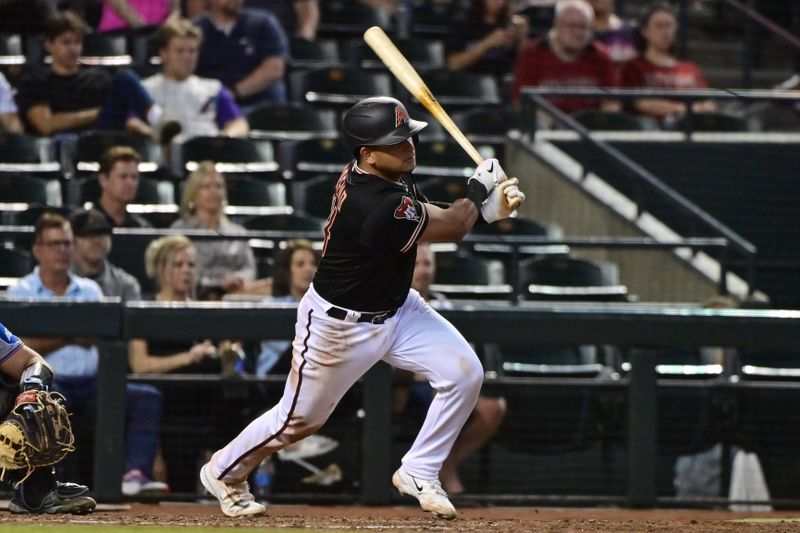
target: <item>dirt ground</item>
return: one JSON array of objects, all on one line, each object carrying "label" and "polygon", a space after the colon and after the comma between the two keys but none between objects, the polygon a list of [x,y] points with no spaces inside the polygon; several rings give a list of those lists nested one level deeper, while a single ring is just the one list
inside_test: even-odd
[{"label": "dirt ground", "polygon": [[223,516],[216,504],[174,504],[133,504],[129,506],[100,506],[93,515],[78,517],[49,516],[23,517],[0,512],[0,524],[19,523],[63,522],[144,525],[165,525],[327,529],[341,531],[373,530],[399,532],[429,530],[447,532],[467,532],[498,533],[532,531],[545,533],[610,531],[629,532],[658,532],[662,531],[709,532],[800,532],[800,511],[764,513],[757,514],[694,510],[637,510],[602,508],[543,508],[491,507],[460,510],[458,519],[451,521],[433,519],[415,507],[311,506],[274,505],[269,507],[268,514],[260,517],[234,519]]}]

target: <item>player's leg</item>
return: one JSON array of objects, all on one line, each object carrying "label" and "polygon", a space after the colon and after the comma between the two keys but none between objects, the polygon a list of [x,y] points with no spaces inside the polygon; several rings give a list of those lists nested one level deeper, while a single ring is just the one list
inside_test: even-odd
[{"label": "player's leg", "polygon": [[325,304],[311,289],[300,303],[293,350],[292,368],[287,380],[282,399],[271,409],[252,422],[226,446],[214,454],[210,463],[204,467],[205,475],[230,486],[243,483],[249,474],[263,459],[287,445],[296,442],[318,430],[350,387],[386,352],[391,343],[390,330],[382,325],[344,322],[327,316]]},{"label": "player's leg", "polygon": [[419,433],[407,454],[402,458],[402,466],[392,480],[401,491],[417,497],[424,509],[446,518],[455,517],[455,511],[439,485],[438,478],[441,467],[477,401],[483,379],[483,369],[477,356],[462,335],[448,322],[425,303],[414,290],[398,314],[395,342],[384,360],[397,367],[421,374],[426,377],[436,392]]}]

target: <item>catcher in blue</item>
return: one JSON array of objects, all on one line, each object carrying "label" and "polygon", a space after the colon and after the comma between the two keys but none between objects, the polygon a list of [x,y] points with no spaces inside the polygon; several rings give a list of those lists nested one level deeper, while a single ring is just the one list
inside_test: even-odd
[{"label": "catcher in blue", "polygon": [[3,421],[0,425],[0,478],[12,484],[16,489],[8,507],[12,513],[85,514],[92,512],[96,506],[95,500],[88,496],[89,490],[87,486],[57,481],[53,465],[74,449],[74,441],[68,415],[63,405],[64,396],[50,391],[54,377],[52,369],[38,353],[27,347],[0,322],[0,411]]},{"label": "catcher in blue", "polygon": [[426,377],[437,392],[419,433],[391,480],[400,493],[417,498],[423,510],[451,520],[457,513],[437,478],[442,464],[477,401],[483,379],[483,370],[476,354],[458,331],[411,289],[417,242],[460,241],[479,219],[491,223],[511,215],[525,198],[515,178],[508,179],[496,159],[485,160],[468,180],[468,196],[448,205],[430,202],[417,189],[411,173],[416,168],[415,149],[419,133],[427,123],[411,119],[402,102],[385,96],[362,99],[344,114],[342,134],[352,149],[353,159],[345,165],[335,189],[326,226],[321,261],[312,284],[298,306],[291,370],[280,402],[250,424],[201,468],[200,479],[207,490],[219,500],[223,512],[230,517],[265,513],[265,506],[255,501],[245,480],[261,461],[282,448],[318,431],[349,388],[379,360]]}]

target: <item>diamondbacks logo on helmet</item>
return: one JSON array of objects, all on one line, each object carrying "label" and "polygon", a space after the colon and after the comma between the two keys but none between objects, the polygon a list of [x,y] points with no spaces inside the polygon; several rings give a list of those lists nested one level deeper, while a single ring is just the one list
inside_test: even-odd
[{"label": "diamondbacks logo on helmet", "polygon": [[411,198],[404,196],[402,199],[400,204],[394,213],[394,217],[400,220],[409,220],[414,221],[419,219],[419,215],[417,211]]},{"label": "diamondbacks logo on helmet", "polygon": [[410,118],[407,111],[401,106],[395,106],[395,127],[399,127],[402,124],[408,122]]}]

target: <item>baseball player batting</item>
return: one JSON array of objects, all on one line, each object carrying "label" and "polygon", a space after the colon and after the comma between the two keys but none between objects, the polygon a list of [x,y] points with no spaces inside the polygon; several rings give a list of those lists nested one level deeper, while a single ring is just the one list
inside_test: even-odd
[{"label": "baseball player batting", "polygon": [[410,289],[418,242],[460,241],[478,220],[491,223],[509,216],[525,199],[516,178],[507,178],[496,158],[480,164],[468,181],[468,196],[449,204],[430,202],[416,187],[413,177],[418,133],[428,124],[410,118],[402,102],[385,96],[362,99],[344,114],[342,134],[352,149],[353,159],[345,166],[336,185],[324,234],[323,254],[312,285],[299,303],[293,348],[292,366],[281,401],[254,421],[203,466],[199,476],[206,489],[219,500],[223,512],[230,517],[265,513],[265,506],[255,501],[245,480],[264,458],[320,429],[349,388],[379,360],[405,370],[424,375],[437,392],[418,435],[391,481],[400,492],[418,499],[422,509],[444,519],[455,519],[456,511],[438,480],[439,470],[478,399],[484,373],[476,353],[456,329],[425,302],[415,290]]}]

